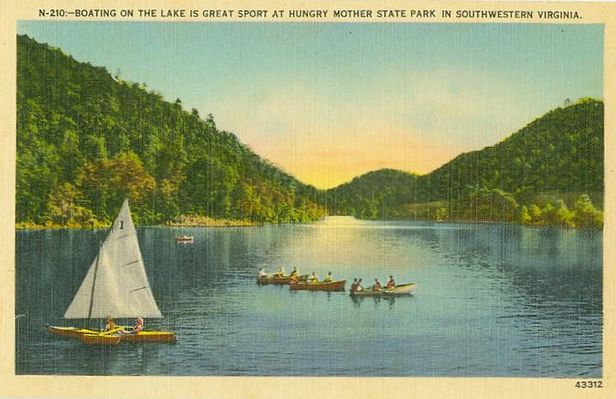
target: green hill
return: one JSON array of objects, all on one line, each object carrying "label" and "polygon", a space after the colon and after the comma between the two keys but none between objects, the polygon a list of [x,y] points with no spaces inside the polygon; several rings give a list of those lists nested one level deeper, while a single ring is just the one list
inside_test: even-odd
[{"label": "green hill", "polygon": [[[328,191],[325,196],[329,212],[337,214],[348,214],[363,218],[375,219],[408,218],[467,220],[516,221],[533,224],[551,224],[582,227],[589,225],[595,226],[603,223],[593,204],[603,205],[603,121],[604,109],[602,101],[586,98],[568,106],[552,110],[496,145],[461,155],[427,175],[417,176],[398,171],[384,170],[369,173]],[[581,220],[582,208],[586,209],[591,220]]]},{"label": "green hill", "polygon": [[147,89],[145,84],[131,83],[112,77],[104,68],[78,62],[61,51],[39,43],[26,36],[17,36],[17,195],[16,222],[25,224],[88,225],[109,221],[125,197],[130,198],[137,221],[146,225],[170,221],[181,215],[196,215],[261,222],[295,222],[318,219],[325,213],[325,209],[316,203],[317,189],[304,184],[255,154],[232,134],[218,129],[211,115],[202,118],[196,110],[185,112],[179,99],[172,103],[164,100],[160,94]]},{"label": "green hill", "polygon": [[528,224],[597,227],[602,226],[602,214],[595,206],[603,207],[603,102],[592,99],[583,99],[569,106],[552,110],[496,145],[461,155],[432,172],[422,176],[389,169],[371,172],[323,193],[301,182],[258,156],[232,134],[218,129],[211,114],[202,118],[197,110],[185,111],[180,100],[169,102],[143,84],[127,82],[112,76],[103,68],[79,62],[59,50],[37,42],[26,36],[17,36],[17,195],[16,222],[26,225],[90,225],[109,221],[125,197],[130,198],[137,222],[147,224],[186,220],[233,219],[257,223],[298,222],[318,219],[326,213],[351,215],[367,219],[419,219],[493,221],[514,221]]}]

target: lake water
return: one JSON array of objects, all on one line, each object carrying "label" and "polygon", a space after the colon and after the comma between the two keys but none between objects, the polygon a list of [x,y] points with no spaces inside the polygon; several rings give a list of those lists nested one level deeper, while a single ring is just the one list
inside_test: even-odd
[{"label": "lake water", "polygon": [[[124,344],[105,348],[86,346],[77,341],[47,334],[46,324],[72,325],[62,317],[94,257],[105,231],[17,231],[16,280],[16,374],[123,375],[357,376],[497,376],[520,377],[602,377],[602,234],[594,232],[501,225],[480,225],[414,222],[371,222],[336,216],[315,224],[271,226],[248,228],[140,228],[138,236],[153,292],[165,319],[146,321],[146,327],[168,329],[177,332],[177,344]],[[259,267],[272,271],[280,266],[299,268],[302,273],[316,272],[321,278],[330,270],[335,279],[347,279],[347,292],[290,292],[287,286],[259,286],[254,282]],[[376,278],[384,282],[391,273],[398,283],[417,282],[415,295],[390,300],[369,298],[354,300],[347,293],[353,278],[361,277],[366,286]],[[175,244],[174,235],[194,235],[194,244]]]}]

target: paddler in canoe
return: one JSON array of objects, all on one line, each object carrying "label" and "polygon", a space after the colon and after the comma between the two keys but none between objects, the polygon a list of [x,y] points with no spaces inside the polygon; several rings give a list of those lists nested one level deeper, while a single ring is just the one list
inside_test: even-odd
[{"label": "paddler in canoe", "polygon": [[274,278],[280,278],[284,277],[285,273],[284,267],[282,266],[277,270],[279,271],[274,272],[273,275]]},{"label": "paddler in canoe", "polygon": [[292,284],[294,284],[298,282],[299,280],[299,273],[296,267],[294,267],[289,276],[290,282]]},{"label": "paddler in canoe", "polygon": [[395,280],[394,280],[392,275],[390,275],[389,278],[388,282],[386,284],[386,288],[388,289],[397,287],[396,286]]},{"label": "paddler in canoe", "polygon": [[322,282],[324,283],[328,283],[333,281],[331,275],[331,271],[330,271],[323,280]]},{"label": "paddler in canoe", "polygon": [[374,292],[378,292],[382,290],[382,288],[381,284],[378,279],[379,278],[375,278],[375,282],[372,286],[372,291]]},{"label": "paddler in canoe", "polygon": [[355,292],[359,292],[364,290],[363,286],[361,284],[362,279],[360,277],[359,279],[355,278],[353,283],[351,286],[351,293]]},{"label": "paddler in canoe", "polygon": [[319,280],[315,273],[316,272],[312,272],[312,273],[308,279],[308,282],[312,284],[318,284],[319,282]]}]

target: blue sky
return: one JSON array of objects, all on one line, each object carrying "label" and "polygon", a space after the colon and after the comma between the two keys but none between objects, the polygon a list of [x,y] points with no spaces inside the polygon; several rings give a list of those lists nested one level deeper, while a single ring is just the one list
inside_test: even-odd
[{"label": "blue sky", "polygon": [[388,167],[424,174],[462,153],[497,143],[568,98],[603,97],[603,25],[509,24],[241,23],[77,22],[19,21],[18,32],[59,48],[79,60],[102,66],[126,80],[146,83],[150,90],[159,91],[170,102],[180,97],[186,109],[197,108],[202,116],[212,112],[219,128],[233,132],[256,152],[306,182],[327,189],[371,170]]}]

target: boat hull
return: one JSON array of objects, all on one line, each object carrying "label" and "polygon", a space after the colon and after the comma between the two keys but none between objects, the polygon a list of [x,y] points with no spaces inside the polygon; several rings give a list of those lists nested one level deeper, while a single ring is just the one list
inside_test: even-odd
[{"label": "boat hull", "polygon": [[101,332],[97,330],[88,329],[84,328],[70,327],[48,326],[47,331],[55,335],[66,337],[74,338],[78,338],[82,335],[87,334],[97,334]]},{"label": "boat hull", "polygon": [[156,331],[143,331],[138,334],[128,334],[120,335],[122,342],[141,343],[172,343],[176,342],[176,334],[172,332]]},{"label": "boat hull", "polygon": [[339,281],[335,281],[326,283],[322,282],[318,283],[311,283],[303,282],[295,283],[290,285],[290,290],[296,290],[319,291],[329,291],[331,292],[344,291],[346,280]]},{"label": "boat hull", "polygon": [[365,289],[361,291],[351,292],[350,295],[353,296],[396,296],[411,295],[416,286],[415,282],[406,284],[399,285],[393,288],[388,289],[386,288],[379,291],[373,291],[370,289]]},{"label": "boat hull", "polygon": [[[122,342],[141,343],[172,343],[176,342],[176,335],[174,332],[162,331],[150,331],[148,330],[142,331],[138,334],[125,333],[121,333],[122,328],[109,332],[103,332],[96,330],[72,327],[68,327],[48,326],[47,330],[51,333],[60,336],[79,339],[82,343],[90,344],[115,345],[114,341]],[[113,339],[106,339],[109,337],[113,337]]]},{"label": "boat hull", "polygon": [[[269,277],[258,277],[257,280],[257,284],[262,285],[267,285],[271,284],[276,285],[287,285],[291,283],[291,280],[290,276],[275,277],[271,277],[267,276]],[[308,275],[300,275],[302,276],[298,276],[298,280],[301,281],[306,281],[308,277]]]},{"label": "boat hull", "polygon": [[120,336],[114,335],[109,335],[98,333],[100,334],[83,334],[79,336],[79,340],[83,343],[89,345],[116,345],[120,343],[122,339]]}]

